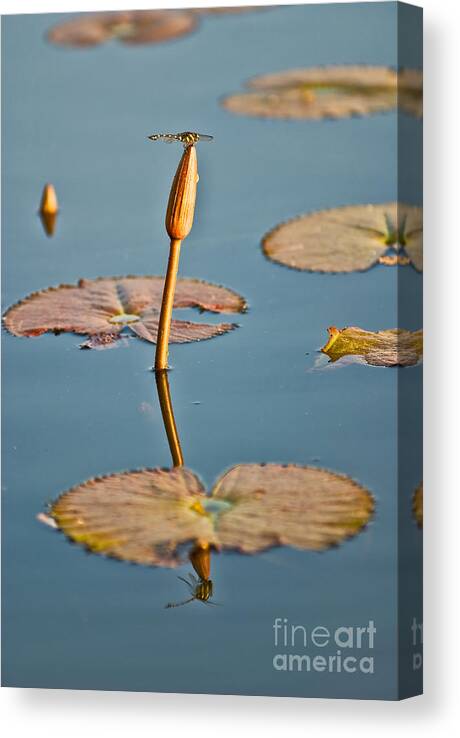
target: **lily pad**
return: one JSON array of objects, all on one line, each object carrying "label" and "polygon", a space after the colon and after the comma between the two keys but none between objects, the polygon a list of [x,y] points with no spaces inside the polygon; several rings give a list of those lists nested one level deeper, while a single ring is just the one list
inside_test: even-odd
[{"label": "lily pad", "polygon": [[336,362],[347,357],[355,357],[368,364],[374,366],[390,367],[395,366],[411,366],[416,364],[421,360],[423,353],[423,330],[411,331],[396,329],[373,332],[357,327],[349,327],[340,329],[333,326],[328,329],[329,339],[326,345],[320,350],[328,356],[331,362]]},{"label": "lily pad", "polygon": [[48,40],[54,44],[79,48],[99,45],[113,39],[118,40],[125,44],[151,44],[170,40],[190,33],[195,28],[197,21],[195,15],[186,11],[164,10],[139,10],[135,11],[107,12],[86,14],[60,24],[50,29],[47,36]]},{"label": "lily pad", "polygon": [[[119,339],[121,330],[127,329],[135,336],[152,343],[156,341],[164,278],[157,276],[130,276],[126,277],[99,278],[92,280],[81,279],[77,285],[63,285],[33,293],[6,311],[3,319],[6,329],[15,336],[35,337],[48,332],[70,332],[91,337],[83,346],[87,348],[107,348]],[[194,307],[216,313],[231,313],[242,312],[246,306],[244,298],[229,289],[198,280],[184,278],[177,281],[174,308]],[[185,343],[212,338],[233,329],[236,325],[227,323],[209,324],[173,319],[171,325],[170,343]]]},{"label": "lily pad", "polygon": [[218,518],[215,526],[220,545],[224,548],[236,549],[245,553],[254,553],[275,546],[281,545],[310,550],[324,550],[359,532],[368,522],[374,508],[373,499],[369,492],[348,477],[313,467],[250,464],[236,466],[226,473],[216,484],[212,493],[213,498],[230,503],[230,509]]},{"label": "lily pad", "polygon": [[227,15],[253,12],[257,12],[268,9],[267,7],[257,6],[235,6],[219,7],[213,7],[193,8],[189,11],[201,15]]},{"label": "lily pad", "polygon": [[180,564],[184,546],[210,546],[216,549],[232,549],[248,554],[254,554],[274,546],[285,545],[303,549],[321,551],[357,534],[368,522],[374,510],[373,498],[369,492],[348,477],[312,467],[248,464],[233,467],[217,482],[210,496],[206,495],[202,484],[192,472],[182,466],[171,469],[148,469],[92,479],[63,494],[52,506],[49,514],[63,532],[73,541],[84,546],[93,552],[140,564],[172,567]]},{"label": "lily pad", "polygon": [[412,508],[415,519],[419,527],[423,529],[423,483],[422,481],[415,491],[413,497],[413,503]]},{"label": "lily pad", "polygon": [[188,34],[195,30],[201,17],[207,15],[220,15],[262,10],[259,7],[249,7],[207,8],[199,8],[179,10],[145,10],[119,11],[84,14],[73,19],[57,25],[48,31],[47,38],[52,44],[76,48],[85,48],[99,45],[114,39],[126,45],[153,44],[171,40]]},{"label": "lily pad", "polygon": [[264,253],[270,260],[298,270],[335,273],[367,270],[379,262],[388,265],[403,265],[410,262],[417,271],[423,270],[422,240],[422,208],[395,202],[375,205],[353,205],[308,213],[281,224],[264,236],[262,243]]},{"label": "lily pad", "polygon": [[310,119],[339,118],[385,112],[398,108],[417,117],[422,117],[422,71],[414,69],[403,69],[399,73],[387,67],[351,66],[330,66],[288,70],[283,72],[256,77],[248,82],[249,91],[227,97],[223,102],[225,108],[236,114],[259,117],[289,119]]}]

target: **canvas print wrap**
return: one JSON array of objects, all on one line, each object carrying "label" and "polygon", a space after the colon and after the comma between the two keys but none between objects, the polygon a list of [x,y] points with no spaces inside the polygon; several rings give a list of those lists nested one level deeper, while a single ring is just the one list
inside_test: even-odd
[{"label": "canvas print wrap", "polygon": [[423,666],[422,581],[423,480],[422,475],[423,266],[422,161],[422,17],[420,8],[396,2],[125,11],[2,17],[3,497],[3,682],[5,686],[398,700],[421,693]]}]

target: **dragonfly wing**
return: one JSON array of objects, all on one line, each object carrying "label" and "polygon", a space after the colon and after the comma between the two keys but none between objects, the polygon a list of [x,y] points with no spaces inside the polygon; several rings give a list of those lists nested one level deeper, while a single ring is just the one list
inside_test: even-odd
[{"label": "dragonfly wing", "polygon": [[153,141],[162,141],[167,143],[171,143],[175,140],[177,140],[175,136],[171,134],[153,134],[147,137]]},{"label": "dragonfly wing", "polygon": [[195,600],[195,597],[191,597],[187,599],[180,602],[174,603],[168,603],[165,605],[165,609],[167,609],[179,607],[187,604]]}]

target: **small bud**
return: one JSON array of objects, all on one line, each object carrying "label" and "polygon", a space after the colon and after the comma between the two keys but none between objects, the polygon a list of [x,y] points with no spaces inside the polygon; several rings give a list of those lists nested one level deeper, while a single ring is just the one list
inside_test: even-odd
[{"label": "small bud", "polygon": [[189,557],[195,571],[202,580],[210,580],[210,548],[208,543],[203,541],[199,541],[192,550],[189,555]]},{"label": "small bud", "polygon": [[43,190],[40,207],[40,211],[39,211],[43,227],[47,236],[52,236],[55,231],[56,222],[58,210],[58,204],[56,192],[54,186],[51,184],[46,184]]},{"label": "small bud", "polygon": [[192,227],[194,215],[197,183],[198,179],[196,148],[192,145],[186,148],[179,163],[172,185],[168,203],[165,223],[167,232],[171,239],[181,240],[187,237]]},{"label": "small bud", "polygon": [[58,204],[56,192],[54,186],[51,184],[46,184],[43,190],[40,208],[40,214],[56,214],[58,211]]}]

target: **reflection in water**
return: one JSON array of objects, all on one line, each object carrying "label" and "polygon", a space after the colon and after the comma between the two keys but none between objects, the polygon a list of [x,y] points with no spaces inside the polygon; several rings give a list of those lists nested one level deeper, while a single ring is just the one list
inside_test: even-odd
[{"label": "reflection in water", "polygon": [[172,405],[169,387],[168,374],[167,370],[156,370],[155,375],[161,411],[174,467],[183,466],[184,462],[181,446],[175,421]]},{"label": "reflection in water", "polygon": [[[209,542],[201,541],[194,546],[189,555],[190,561],[198,577],[190,573],[189,580],[182,577],[177,577],[186,584],[191,593],[191,597],[177,603],[168,603],[165,607],[169,609],[181,606],[197,600],[207,604],[216,604],[209,601],[213,594],[213,584],[210,578],[210,560],[211,556]],[[184,461],[173,410],[169,386],[168,370],[156,370],[155,375],[161,411],[174,467],[183,466]]]},{"label": "reflection in water", "polygon": [[53,213],[47,212],[40,212],[40,217],[42,224],[44,230],[47,236],[51,237],[54,235],[56,226],[57,218],[57,212]]},{"label": "reflection in water", "polygon": [[189,556],[191,562],[198,576],[197,578],[193,574],[189,573],[189,580],[179,576],[178,579],[185,583],[190,590],[191,596],[185,600],[175,603],[168,603],[165,607],[168,609],[182,606],[191,602],[197,600],[209,605],[214,605],[219,604],[209,601],[213,594],[213,583],[210,577],[210,546],[206,543],[199,543],[194,547]]},{"label": "reflection in water", "polygon": [[227,550],[253,555],[281,545],[311,551],[326,550],[362,532],[374,514],[374,500],[369,491],[345,475],[313,467],[290,464],[239,464],[227,470],[217,479],[209,493],[197,475],[185,467],[173,413],[166,370],[155,373],[160,405],[173,461],[172,468],[149,468],[96,477],[80,484],[65,492],[50,506],[49,514],[58,528],[71,540],[93,553],[147,566],[175,567],[184,563],[182,555],[186,550],[195,573],[181,579],[189,589],[187,599],[166,605],[171,608],[196,600],[211,604],[213,585],[210,574],[210,549]]}]

